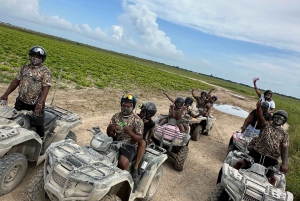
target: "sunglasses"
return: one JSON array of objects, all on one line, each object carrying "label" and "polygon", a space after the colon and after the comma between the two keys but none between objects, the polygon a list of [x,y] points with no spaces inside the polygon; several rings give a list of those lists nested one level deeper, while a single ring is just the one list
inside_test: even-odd
[{"label": "sunglasses", "polygon": [[279,115],[275,115],[274,118],[275,119],[276,119],[280,120],[285,121],[285,117]]},{"label": "sunglasses", "polygon": [[133,100],[133,96],[130,94],[124,94],[122,98],[124,99]]}]

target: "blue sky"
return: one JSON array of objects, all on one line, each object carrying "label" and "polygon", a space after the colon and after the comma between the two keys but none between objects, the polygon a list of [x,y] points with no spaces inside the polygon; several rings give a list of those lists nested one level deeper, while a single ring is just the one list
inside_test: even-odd
[{"label": "blue sky", "polygon": [[102,48],[133,55],[181,67],[190,70],[231,80],[235,82],[251,85],[254,77],[259,77],[258,87],[280,93],[300,98],[300,6],[300,2],[296,0],[291,0],[287,3],[282,0],[250,0],[227,1],[217,0],[213,1],[201,0],[125,0],[0,0],[0,21],[96,46]]}]

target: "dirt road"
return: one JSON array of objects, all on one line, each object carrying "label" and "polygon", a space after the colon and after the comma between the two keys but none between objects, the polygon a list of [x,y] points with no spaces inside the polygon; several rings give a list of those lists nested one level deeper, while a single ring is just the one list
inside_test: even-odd
[{"label": "dirt road", "polygon": [[[243,122],[243,118],[227,114],[213,109],[212,115],[218,119],[214,124],[212,133],[208,136],[201,136],[197,142],[191,141],[189,145],[190,150],[185,168],[181,173],[173,169],[173,161],[169,158],[163,165],[164,177],[160,188],[153,199],[155,201],[183,201],[201,201],[206,199],[208,195],[215,185],[218,172],[223,162],[226,152],[229,139],[233,131],[238,130],[241,126]],[[96,125],[100,126],[101,130],[105,131],[112,115],[120,110],[120,97],[124,92],[120,90],[77,89],[66,89],[57,91],[55,99],[55,104],[62,107],[77,113],[83,118],[83,124],[75,128],[74,131],[77,135],[79,145],[85,145],[89,144],[92,134],[86,130]],[[28,171],[21,184],[12,192],[4,196],[0,197],[0,201],[19,201],[26,200],[26,189],[32,177],[43,165],[36,167],[34,163],[30,163]],[[219,97],[218,103],[228,104],[240,107],[247,111],[250,111],[255,108],[255,99],[247,100],[240,99],[231,95],[228,90],[218,87],[213,93]],[[162,93],[149,93],[132,90],[138,99],[139,103],[146,101],[153,101],[157,106],[158,110],[157,114],[161,114],[167,113],[170,102]],[[180,96],[184,97],[191,96],[190,92],[180,94],[170,93],[169,95],[173,97]],[[9,98],[9,105],[13,104],[17,93],[15,91]],[[1,95],[7,86],[2,84],[0,88]],[[53,92],[49,94],[47,101],[51,101]],[[136,112],[140,112],[137,108]]]}]

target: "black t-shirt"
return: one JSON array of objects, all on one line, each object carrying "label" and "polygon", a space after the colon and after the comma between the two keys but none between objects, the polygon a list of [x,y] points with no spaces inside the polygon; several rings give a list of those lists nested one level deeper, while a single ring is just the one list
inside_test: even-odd
[{"label": "black t-shirt", "polygon": [[147,134],[151,128],[153,128],[155,125],[155,123],[151,118],[148,122],[144,123],[144,129],[143,138],[146,139]]},{"label": "black t-shirt", "polygon": [[[253,117],[253,119],[251,123],[251,124],[254,128],[257,121],[257,116],[256,109],[255,109],[250,113]],[[272,115],[269,113],[265,112],[264,114],[263,112],[263,116],[266,121],[271,121],[272,119]]]}]

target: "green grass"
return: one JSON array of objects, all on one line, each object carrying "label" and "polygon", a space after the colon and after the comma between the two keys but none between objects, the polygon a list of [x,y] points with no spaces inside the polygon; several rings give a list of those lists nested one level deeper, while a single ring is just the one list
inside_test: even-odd
[{"label": "green grass", "polygon": [[[184,91],[191,90],[192,88],[209,90],[211,87],[194,80],[185,78],[184,76],[221,86],[240,94],[252,97],[256,97],[254,90],[250,87],[230,81],[193,72],[179,68],[119,53],[109,51],[47,35],[33,32],[28,30],[21,30],[0,24],[0,38],[1,42],[0,51],[0,82],[10,83],[19,69],[28,59],[28,51],[31,46],[39,44],[43,46],[47,51],[47,58],[45,63],[51,70],[55,78],[57,78],[62,67],[62,78],[66,84],[73,83],[76,89],[81,89],[85,87],[96,87],[100,89],[111,88],[123,89],[127,91],[137,88],[151,92],[155,92],[164,90],[171,91]],[[288,112],[289,116],[288,122],[289,126],[288,132],[290,136],[289,163],[289,171],[287,174],[287,190],[291,191],[295,196],[295,200],[300,199],[300,133],[300,124],[298,123],[300,119],[300,100],[276,94],[273,97],[276,103],[276,109],[282,109]]]}]

